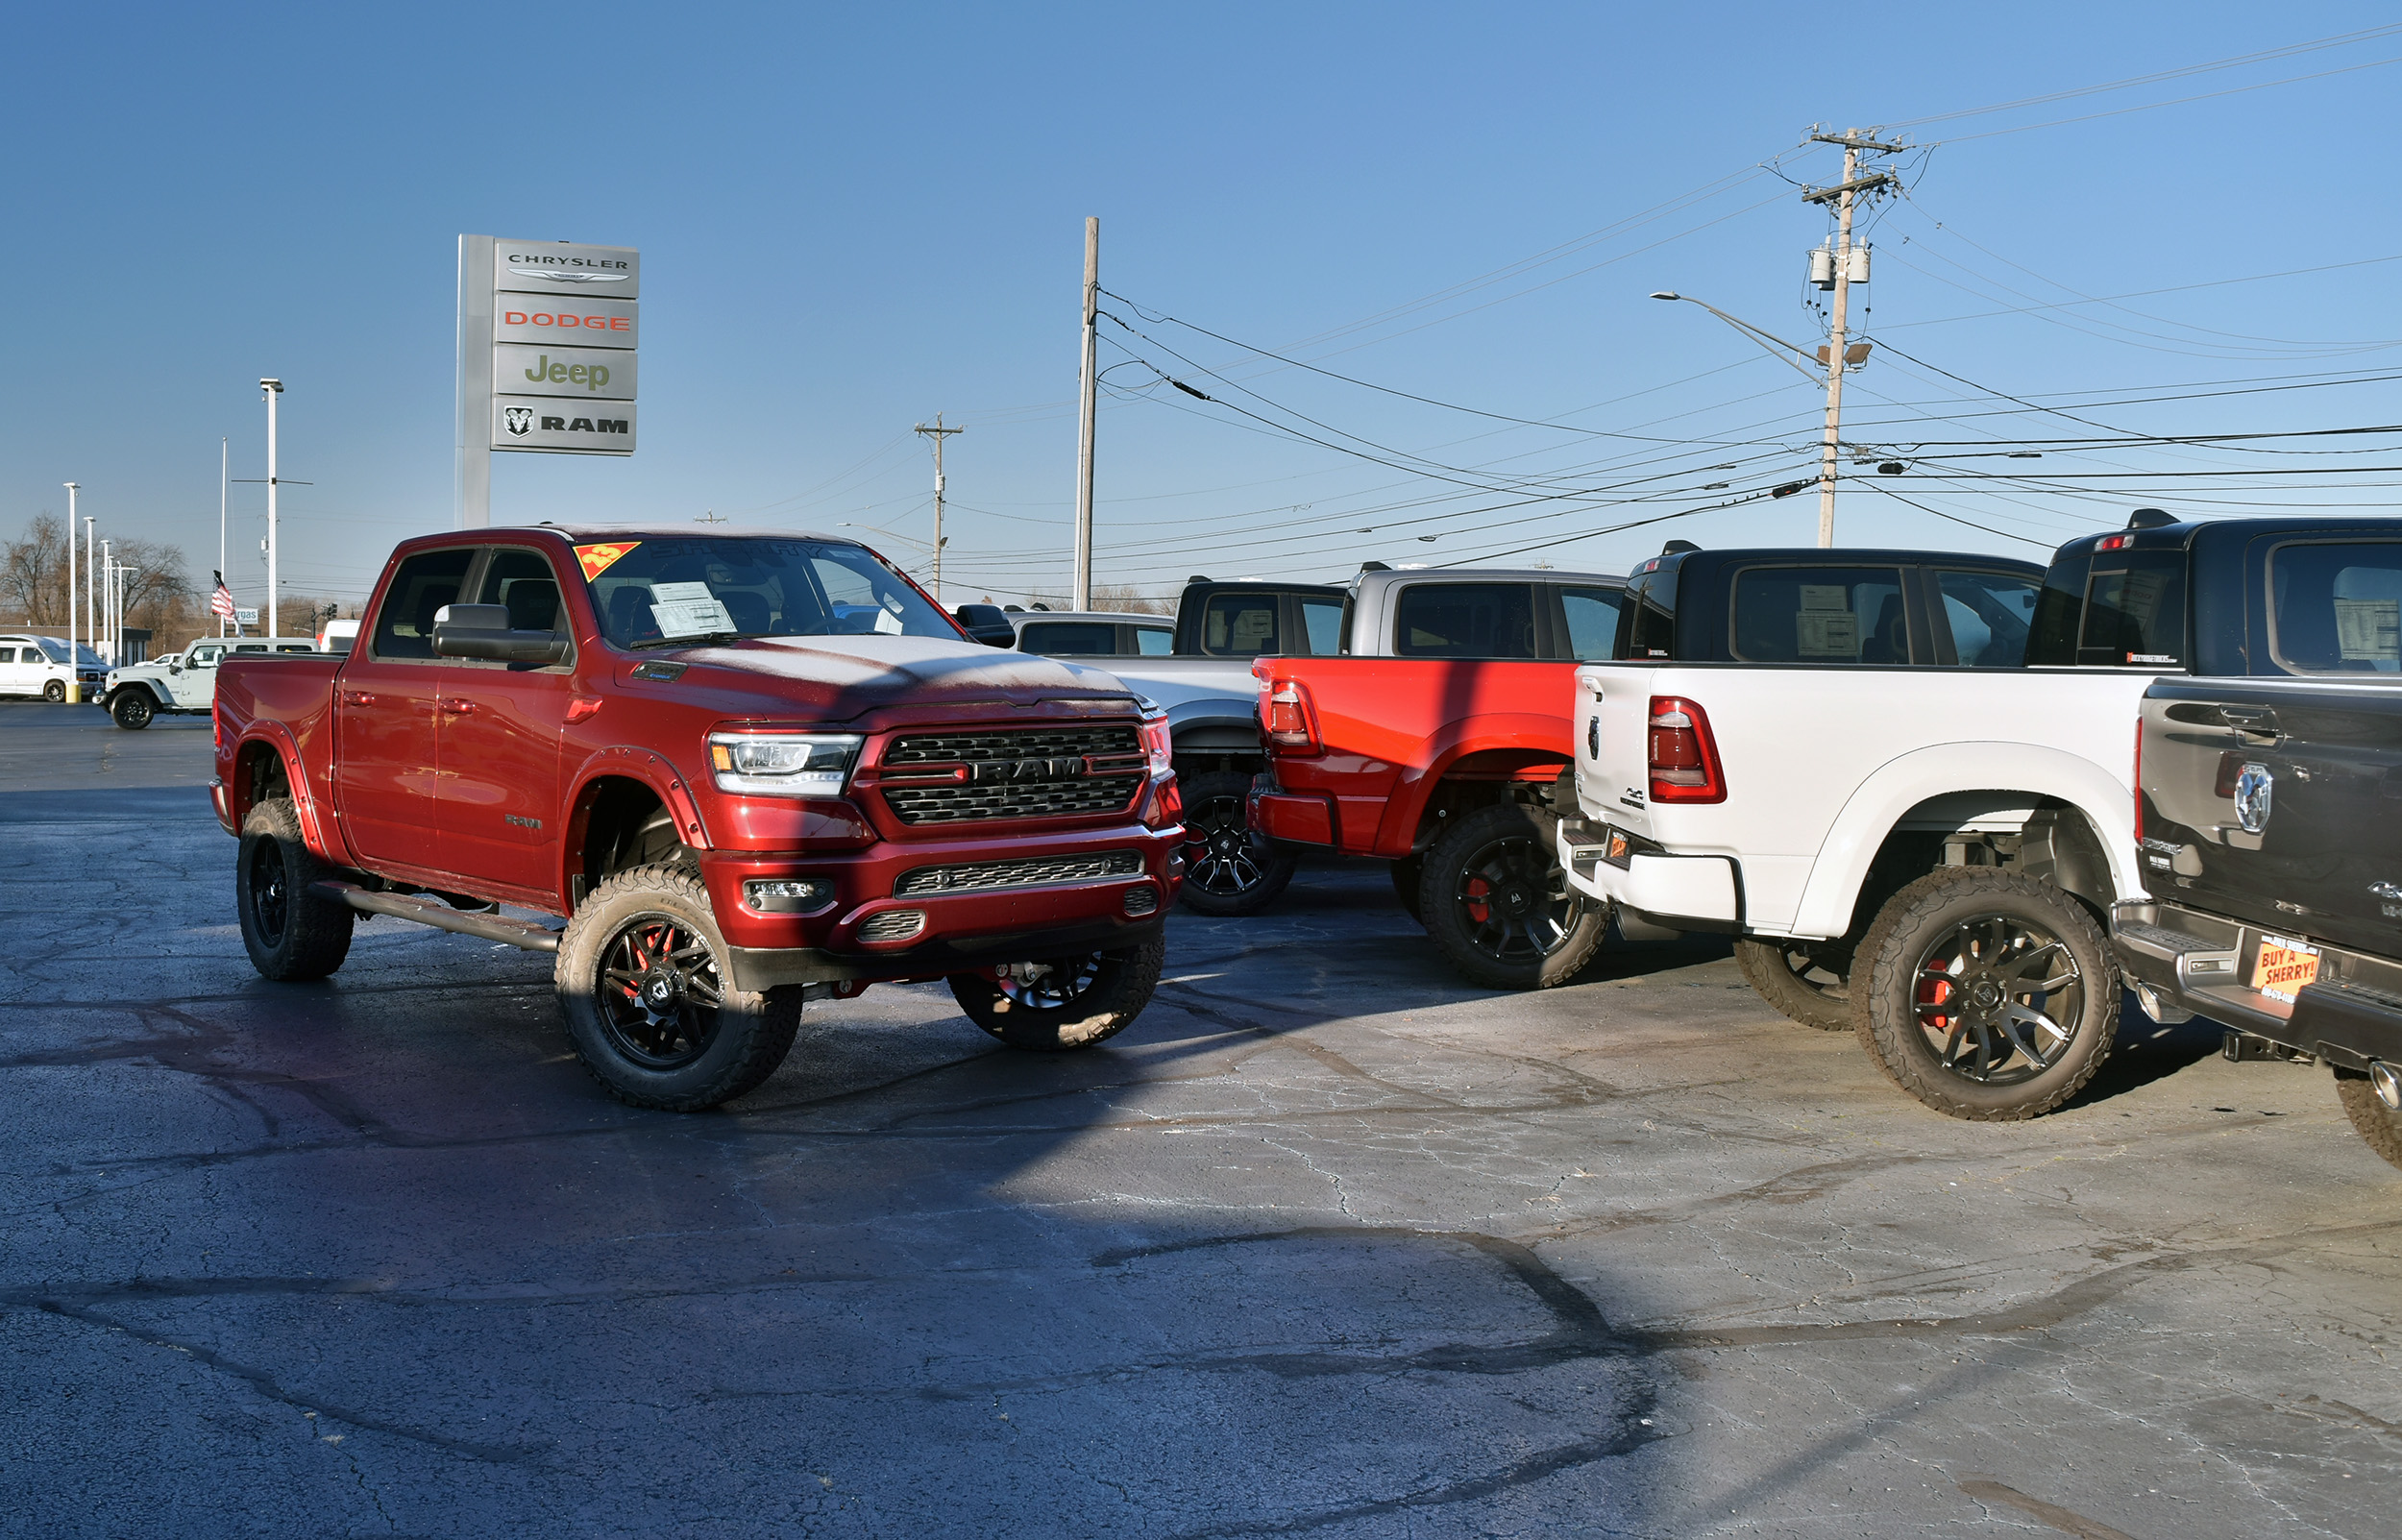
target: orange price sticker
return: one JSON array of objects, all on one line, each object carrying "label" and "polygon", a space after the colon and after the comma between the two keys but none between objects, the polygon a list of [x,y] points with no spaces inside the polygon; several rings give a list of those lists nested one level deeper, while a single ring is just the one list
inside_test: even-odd
[{"label": "orange price sticker", "polygon": [[611,565],[635,549],[641,542],[632,542],[585,545],[574,548],[587,580],[595,579]]},{"label": "orange price sticker", "polygon": [[2271,997],[2292,1002],[2301,988],[2315,982],[2320,960],[2318,951],[2305,942],[2273,936],[2264,936],[2254,966],[2252,984],[2254,989]]}]

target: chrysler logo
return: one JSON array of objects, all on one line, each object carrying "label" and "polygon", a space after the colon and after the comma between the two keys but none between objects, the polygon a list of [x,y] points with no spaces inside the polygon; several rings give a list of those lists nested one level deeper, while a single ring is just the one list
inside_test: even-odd
[{"label": "chrysler logo", "polygon": [[603,273],[576,270],[565,270],[527,267],[518,267],[511,270],[515,275],[572,284],[590,284],[627,281],[631,275],[624,273]]}]

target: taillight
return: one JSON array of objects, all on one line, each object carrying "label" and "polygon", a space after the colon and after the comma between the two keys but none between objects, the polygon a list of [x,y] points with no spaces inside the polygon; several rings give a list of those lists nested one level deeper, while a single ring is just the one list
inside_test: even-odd
[{"label": "taillight", "polygon": [[1172,766],[1172,741],[1168,721],[1164,715],[1142,719],[1139,730],[1140,742],[1147,757],[1147,773],[1154,776],[1166,772]]},{"label": "taillight", "polygon": [[2139,846],[2144,839],[2144,793],[2141,770],[2144,725],[2141,708],[2139,704],[2133,758],[2134,835]]},{"label": "taillight", "polygon": [[1264,729],[1269,740],[1280,748],[1300,753],[1316,753],[1320,747],[1315,729],[1313,708],[1307,688],[1296,680],[1275,680],[1264,699]]},{"label": "taillight", "polygon": [[1725,800],[1726,789],[1714,739],[1705,715],[1698,705],[1681,697],[1651,697],[1648,729],[1649,798],[1654,803],[1713,803]]}]

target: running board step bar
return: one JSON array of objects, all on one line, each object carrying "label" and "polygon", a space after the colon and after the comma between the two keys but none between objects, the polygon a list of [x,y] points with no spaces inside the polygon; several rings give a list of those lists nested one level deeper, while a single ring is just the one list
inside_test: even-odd
[{"label": "running board step bar", "polygon": [[513,919],[495,915],[457,911],[440,899],[374,892],[349,882],[326,879],[310,885],[312,895],[336,900],[366,914],[390,916],[448,931],[474,936],[535,951],[556,952],[561,934],[535,921]]}]

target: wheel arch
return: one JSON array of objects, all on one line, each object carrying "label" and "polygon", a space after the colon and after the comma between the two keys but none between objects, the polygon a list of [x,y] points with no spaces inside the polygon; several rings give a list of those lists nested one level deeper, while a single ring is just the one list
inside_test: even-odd
[{"label": "wheel arch", "polygon": [[662,828],[675,846],[705,848],[698,812],[678,777],[658,774],[648,750],[620,750],[598,756],[580,774],[568,798],[568,818],[561,843],[561,890],[573,908],[612,873],[669,854],[655,835]]},{"label": "wheel arch", "polygon": [[1798,937],[1837,937],[1851,930],[1861,894],[1881,855],[1889,859],[1898,840],[1997,833],[2040,836],[2047,869],[2038,871],[2106,914],[2112,900],[2145,896],[2135,856],[2132,792],[2125,782],[2089,759],[2059,749],[2022,744],[1948,744],[1902,755],[1873,773],[1847,801],[1819,848],[1788,930]]},{"label": "wheel arch", "polygon": [[[1430,741],[1426,765],[1405,769],[1395,784],[1380,824],[1374,853],[1393,860],[1425,848],[1450,815],[1510,799],[1508,788],[1525,770],[1546,766],[1564,767],[1574,764],[1564,719],[1529,712],[1474,717],[1448,725]],[[1556,749],[1542,746],[1555,738],[1563,746]]]},{"label": "wheel arch", "polygon": [[333,865],[347,867],[355,863],[308,774],[304,758],[287,727],[278,721],[257,722],[236,745],[233,756],[234,772],[228,790],[233,828],[237,831],[253,806],[279,794],[291,799],[305,842],[311,853]]}]

